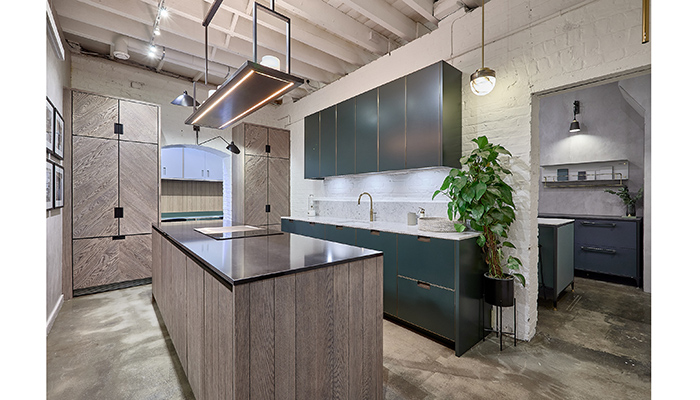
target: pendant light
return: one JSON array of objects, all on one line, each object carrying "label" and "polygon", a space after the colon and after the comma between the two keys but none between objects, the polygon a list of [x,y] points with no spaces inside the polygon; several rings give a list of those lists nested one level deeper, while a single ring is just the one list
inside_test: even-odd
[{"label": "pendant light", "polygon": [[573,120],[570,125],[569,132],[573,133],[578,132],[580,131],[580,127],[579,123],[576,119],[576,115],[580,112],[580,105],[579,101],[574,101],[574,108],[573,110],[574,116]]},{"label": "pendant light", "polygon": [[[186,92],[188,91],[184,91],[183,93],[172,101],[171,104],[183,106],[192,107],[195,103],[195,99]],[[199,106],[199,102],[196,102],[196,106]]]},{"label": "pendant light", "polygon": [[489,68],[484,66],[484,0],[482,0],[482,44],[481,48],[482,52],[482,67],[476,70],[470,77],[470,87],[473,93],[479,96],[483,96],[491,92],[496,83],[495,71]]}]

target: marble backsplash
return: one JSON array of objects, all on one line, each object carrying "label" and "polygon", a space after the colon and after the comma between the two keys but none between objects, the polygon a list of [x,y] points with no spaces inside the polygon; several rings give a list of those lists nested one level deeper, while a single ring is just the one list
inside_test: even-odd
[{"label": "marble backsplash", "polygon": [[398,223],[407,223],[407,213],[412,212],[418,213],[419,207],[425,208],[426,216],[439,217],[447,217],[447,205],[449,201],[444,195],[439,195],[432,201],[432,196],[435,190],[439,189],[451,168],[439,167],[402,171],[331,177],[324,179],[324,194],[314,197],[314,206],[318,216],[338,218],[345,218],[352,220],[369,221],[370,199],[364,194],[358,206],[358,198],[362,192],[367,192],[372,196],[375,215],[375,221],[380,221]]}]

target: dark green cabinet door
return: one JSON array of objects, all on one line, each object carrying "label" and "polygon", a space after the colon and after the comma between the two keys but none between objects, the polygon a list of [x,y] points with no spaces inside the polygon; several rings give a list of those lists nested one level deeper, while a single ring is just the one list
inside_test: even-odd
[{"label": "dark green cabinet door", "polygon": [[356,97],[355,142],[355,173],[378,172],[378,89],[375,88]]},{"label": "dark green cabinet door", "polygon": [[406,321],[451,340],[455,340],[454,313],[454,292],[424,282],[398,277],[398,317]]},{"label": "dark green cabinet door", "polygon": [[347,227],[332,225],[325,225],[325,240],[336,242],[349,245],[355,245],[355,229]]},{"label": "dark green cabinet door", "polygon": [[441,88],[440,84],[441,76],[441,63],[437,63],[408,75],[406,79],[406,168],[416,168],[441,165]]},{"label": "dark green cabinet door", "polygon": [[454,290],[455,264],[455,251],[456,241],[409,235],[398,235],[398,274],[410,278],[449,288]]},{"label": "dark green cabinet door", "polygon": [[336,175],[336,105],[320,111],[320,177],[332,176]]},{"label": "dark green cabinet door", "polygon": [[304,124],[304,175],[305,179],[316,179],[320,177],[319,170],[319,154],[320,150],[319,146],[320,134],[320,113],[316,113],[309,116],[305,117]]},{"label": "dark green cabinet door", "polygon": [[283,232],[292,233],[297,233],[296,229],[297,227],[296,221],[293,220],[283,219],[281,221],[281,229]]},{"label": "dark green cabinet door", "polygon": [[405,78],[401,78],[383,85],[379,89],[379,170],[381,171],[405,169],[405,164],[406,139],[405,132]]},{"label": "dark green cabinet door", "polygon": [[398,292],[397,281],[397,234],[394,233],[356,229],[356,245],[360,247],[366,248],[383,252],[383,290],[384,312],[393,316],[397,316],[397,296]]},{"label": "dark green cabinet door", "polygon": [[325,225],[317,223],[312,222],[300,221],[295,221],[297,228],[295,233],[302,235],[320,239],[323,239],[325,235],[324,232]]},{"label": "dark green cabinet door", "polygon": [[352,98],[337,105],[337,119],[336,136],[337,146],[336,175],[355,174],[355,98]]}]

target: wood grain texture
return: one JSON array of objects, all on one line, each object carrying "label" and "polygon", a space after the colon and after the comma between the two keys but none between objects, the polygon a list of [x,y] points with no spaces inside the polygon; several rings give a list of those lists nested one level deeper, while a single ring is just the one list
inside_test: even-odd
[{"label": "wood grain texture", "polygon": [[124,216],[120,222],[120,235],[128,234],[149,233],[152,223],[159,222],[158,199],[158,187],[159,183],[158,164],[158,146],[154,144],[135,143],[120,141],[119,146],[119,167],[120,187],[119,200],[120,206],[124,208]]},{"label": "wood grain texture", "polygon": [[250,379],[250,367],[251,363],[250,344],[250,290],[249,285],[239,285],[233,287],[233,346],[234,352],[233,357],[234,361],[233,366],[233,385],[234,395],[236,400],[256,400],[250,397],[250,387],[252,383]]},{"label": "wood grain texture", "polygon": [[269,157],[281,158],[290,159],[290,131],[281,129],[269,128],[268,133],[268,143],[270,146],[270,150]]},{"label": "wood grain texture", "polygon": [[116,139],[116,135],[114,132],[114,123],[118,122],[119,113],[118,104],[118,100],[113,98],[92,94],[77,91],[73,91],[73,99],[72,104],[73,108],[72,117],[73,135],[105,138]]},{"label": "wood grain texture", "polygon": [[296,373],[295,364],[295,342],[296,334],[295,327],[296,323],[295,316],[295,297],[296,283],[293,275],[279,277],[274,279],[274,332],[274,356],[275,360],[274,371],[275,400],[295,400],[295,394],[294,390]]},{"label": "wood grain texture", "polygon": [[186,302],[187,322],[186,326],[187,332],[187,377],[196,399],[203,399],[203,388],[202,390],[204,367],[204,283],[204,272],[200,266],[195,263],[192,259],[187,258],[186,265],[187,274],[186,279]]},{"label": "wood grain texture", "polygon": [[152,245],[151,234],[143,235],[126,236],[124,240],[118,240],[119,251],[118,268],[123,281],[125,281],[148,278],[152,276],[151,266],[152,262]]},{"label": "wood grain texture", "polygon": [[281,224],[281,216],[290,216],[290,165],[288,159],[274,158],[268,158],[268,165],[269,174],[268,183],[268,204],[270,204],[270,212],[268,216],[267,224]]},{"label": "wood grain texture", "polygon": [[119,100],[119,121],[123,126],[123,133],[119,140],[133,141],[157,144],[159,141],[159,107],[154,105],[125,100]]},{"label": "wood grain texture", "polygon": [[113,140],[73,136],[73,159],[72,199],[73,209],[73,239],[83,238],[118,235],[118,220],[114,218],[114,208],[118,206],[119,178],[117,165],[118,155],[118,142]]},{"label": "wood grain texture", "polygon": [[348,395],[349,399],[362,399],[363,367],[363,325],[364,321],[363,317],[363,282],[364,272],[361,264],[355,263],[351,263],[349,267],[348,298]]},{"label": "wood grain texture", "polygon": [[120,281],[118,266],[119,246],[117,241],[113,241],[111,237],[106,238],[81,239],[73,241],[73,290],[86,288],[103,285]]},{"label": "wood grain texture", "polygon": [[375,353],[380,350],[380,346],[381,338],[377,338],[378,326],[376,306],[379,302],[377,285],[379,285],[376,274],[376,257],[362,261],[363,275],[363,328],[362,341],[363,345],[362,362],[363,377],[362,384],[362,399],[375,399],[377,394],[376,389],[377,385],[381,380],[381,370],[377,371]]},{"label": "wood grain texture", "polygon": [[333,399],[348,399],[348,357],[349,347],[348,343],[349,339],[348,325],[349,319],[348,309],[349,305],[349,264],[343,264],[333,268],[333,288],[334,293],[333,310],[333,354],[332,371]]},{"label": "wood grain texture", "polygon": [[275,345],[274,280],[269,279],[250,283],[250,314],[255,317],[250,319],[250,351],[251,355],[250,362],[250,380],[251,384],[250,393],[251,399],[262,400],[268,399],[273,400],[275,396]]},{"label": "wood grain texture", "polygon": [[161,208],[162,212],[218,211],[223,210],[223,182],[214,182],[183,180],[161,180]]},{"label": "wood grain texture", "polygon": [[161,285],[161,265],[162,261],[161,256],[161,239],[162,235],[153,227],[151,236],[152,242],[152,262],[151,266],[152,274],[152,293],[157,303],[160,303]]},{"label": "wood grain texture", "polygon": [[244,155],[264,156],[268,154],[265,151],[265,147],[268,143],[268,128],[264,126],[249,124],[245,124],[244,127],[245,132],[244,151]]},{"label": "wood grain texture", "polygon": [[333,325],[332,321],[333,303],[333,271],[331,267],[296,273],[296,319],[297,327],[296,350],[296,398],[301,399],[332,399],[332,389]]},{"label": "wood grain texture", "polygon": [[186,265],[187,257],[179,249],[173,249],[171,256],[172,290],[173,297],[171,297],[172,312],[171,317],[173,321],[172,329],[169,331],[176,351],[178,355],[183,368],[187,374],[187,333],[186,278]]},{"label": "wood grain texture", "polygon": [[245,218],[244,223],[254,225],[266,225],[268,222],[268,213],[264,210],[267,203],[268,189],[268,158],[256,156],[245,156]]},{"label": "wood grain texture", "polygon": [[172,321],[170,317],[172,313],[171,297],[173,297],[172,283],[172,272],[171,265],[172,253],[175,249],[173,245],[164,237],[161,237],[161,291],[161,301],[159,305],[164,322],[166,326],[172,329]]},{"label": "wood grain texture", "polygon": [[[64,184],[64,207],[62,211],[63,224],[62,229],[63,238],[62,241],[63,250],[62,259],[62,273],[61,275],[62,283],[61,289],[65,302],[73,297],[72,264],[72,205],[72,186],[69,184]],[[64,126],[64,140],[65,142],[63,166],[64,164],[65,182],[72,182],[72,120],[66,120]],[[72,118],[72,91],[64,87],[63,94],[63,103],[64,107],[63,114]]]}]

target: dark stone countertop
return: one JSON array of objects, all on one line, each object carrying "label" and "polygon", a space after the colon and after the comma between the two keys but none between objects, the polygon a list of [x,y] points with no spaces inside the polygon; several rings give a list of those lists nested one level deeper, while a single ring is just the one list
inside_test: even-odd
[{"label": "dark stone countertop", "polygon": [[267,230],[268,236],[260,236],[260,231],[233,234],[233,239],[217,240],[194,230],[195,228],[216,227],[231,225],[230,221],[211,221],[162,222],[153,226],[192,259],[230,285],[236,285],[298,272],[379,256],[383,252],[277,231]]}]

